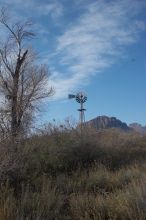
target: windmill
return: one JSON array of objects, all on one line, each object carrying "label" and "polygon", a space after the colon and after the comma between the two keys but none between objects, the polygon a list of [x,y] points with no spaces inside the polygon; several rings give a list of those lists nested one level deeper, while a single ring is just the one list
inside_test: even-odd
[{"label": "windmill", "polygon": [[74,99],[80,104],[80,108],[78,109],[79,113],[79,117],[81,129],[82,130],[84,122],[85,122],[85,113],[84,113],[86,110],[83,105],[87,100],[87,97],[85,93],[84,92],[80,92],[75,95],[73,94],[69,94],[68,97],[70,99]]}]

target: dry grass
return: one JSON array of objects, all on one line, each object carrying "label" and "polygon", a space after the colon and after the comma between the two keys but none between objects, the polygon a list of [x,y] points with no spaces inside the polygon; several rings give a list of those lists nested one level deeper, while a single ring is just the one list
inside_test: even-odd
[{"label": "dry grass", "polygon": [[8,145],[0,146],[0,220],[84,220],[139,220],[146,220],[146,192],[145,188],[146,182],[146,164],[145,160],[146,154],[146,137],[140,137],[136,134],[131,133],[127,134],[114,130],[104,131],[96,133],[87,129],[85,138],[80,138],[79,132],[73,129],[70,131],[66,129],[61,129],[55,129],[33,137],[16,146],[13,151],[13,146]]}]

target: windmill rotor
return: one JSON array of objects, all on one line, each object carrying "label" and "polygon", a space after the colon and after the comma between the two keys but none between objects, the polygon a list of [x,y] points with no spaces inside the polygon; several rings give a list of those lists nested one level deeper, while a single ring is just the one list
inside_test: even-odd
[{"label": "windmill rotor", "polygon": [[87,97],[85,93],[81,92],[77,93],[76,97],[76,101],[79,103],[85,103],[87,101]]}]

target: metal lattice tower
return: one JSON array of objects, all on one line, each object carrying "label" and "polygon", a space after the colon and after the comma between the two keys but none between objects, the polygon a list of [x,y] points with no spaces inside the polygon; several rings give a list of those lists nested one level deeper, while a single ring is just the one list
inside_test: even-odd
[{"label": "metal lattice tower", "polygon": [[81,131],[82,130],[84,122],[85,122],[85,113],[84,113],[86,110],[83,105],[87,100],[87,97],[85,93],[81,92],[77,93],[76,95],[70,94],[69,94],[68,98],[70,99],[75,98],[75,99],[79,104],[80,102],[80,108],[78,109],[79,113],[79,119],[81,127]]}]

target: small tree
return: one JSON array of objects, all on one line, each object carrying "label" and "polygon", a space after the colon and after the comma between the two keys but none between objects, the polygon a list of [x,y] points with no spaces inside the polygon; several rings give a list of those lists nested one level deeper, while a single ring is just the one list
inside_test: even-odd
[{"label": "small tree", "polygon": [[[36,64],[36,56],[28,44],[29,40],[35,35],[30,29],[32,27],[31,23],[27,21],[22,23],[23,22],[18,22],[10,25],[10,19],[8,18],[4,9],[2,8],[0,18],[0,23],[5,30],[6,37],[4,42],[1,42],[0,49],[0,92],[4,99],[5,100],[0,110],[2,122],[0,128],[5,129],[9,130],[13,138],[17,136],[21,131],[24,131],[24,128],[28,128],[30,122],[34,111],[39,101],[45,98],[47,98],[53,94],[53,89],[47,86],[48,82],[48,76],[49,76],[47,67],[44,65],[40,65]],[[5,127],[9,120],[9,126]]]}]

